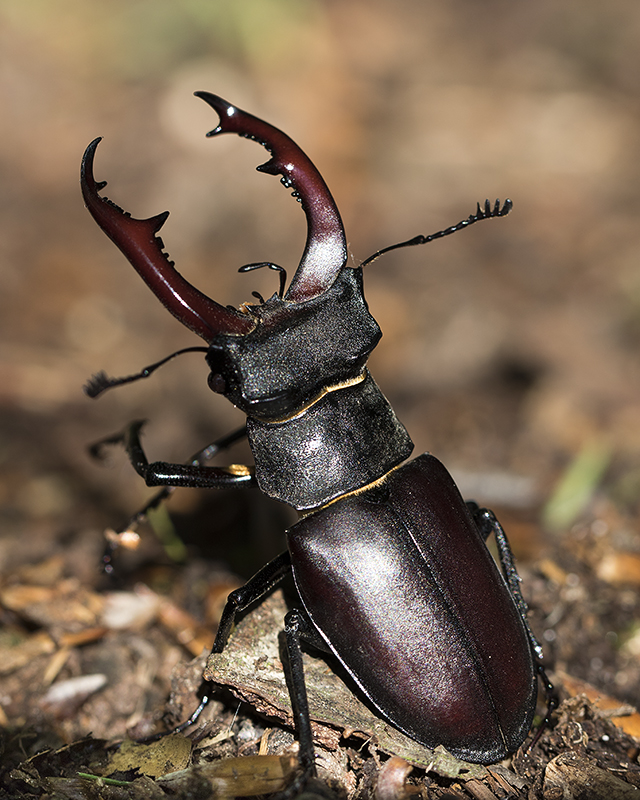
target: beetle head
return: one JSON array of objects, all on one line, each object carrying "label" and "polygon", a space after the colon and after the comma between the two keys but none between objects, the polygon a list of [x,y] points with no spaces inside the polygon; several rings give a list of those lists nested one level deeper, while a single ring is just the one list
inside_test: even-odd
[{"label": "beetle head", "polygon": [[381,336],[379,328],[369,313],[362,292],[361,270],[346,266],[347,254],[345,234],[337,207],[322,177],[303,151],[282,131],[208,92],[195,93],[218,113],[220,123],[207,136],[232,133],[258,141],[272,156],[257,170],[278,176],[301,204],[307,220],[308,232],[302,259],[283,298],[276,295],[258,305],[245,305],[238,310],[220,305],[190,284],[176,269],[163,250],[163,242],[157,235],[169,212],[145,220],[135,219],[98,193],[107,184],[94,181],[93,164],[99,138],[88,146],[82,162],[81,183],[85,203],[97,223],[120,249],[163,304],[179,320],[209,343],[210,388],[226,396],[248,414],[272,420],[293,413],[327,386],[354,378],[361,373],[367,358]]}]

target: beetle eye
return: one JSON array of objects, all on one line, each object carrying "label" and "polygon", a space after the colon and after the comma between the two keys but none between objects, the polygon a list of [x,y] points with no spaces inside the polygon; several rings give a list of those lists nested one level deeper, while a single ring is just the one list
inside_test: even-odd
[{"label": "beetle eye", "polygon": [[210,389],[215,393],[224,394],[226,390],[226,382],[221,374],[211,372],[208,377],[208,384]]}]

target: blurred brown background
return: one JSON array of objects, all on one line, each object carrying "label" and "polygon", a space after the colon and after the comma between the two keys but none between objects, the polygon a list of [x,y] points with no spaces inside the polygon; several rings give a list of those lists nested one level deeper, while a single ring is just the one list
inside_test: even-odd
[{"label": "blurred brown background", "polygon": [[[77,183],[82,149],[97,135],[105,137],[96,160],[96,178],[110,181],[106,194],[137,217],[172,211],[162,234],[168,251],[187,278],[222,303],[240,304],[255,289],[268,296],[278,285],[273,273],[236,274],[240,264],[268,259],[295,270],[306,230],[299,207],[274,179],[254,172],[265,151],[234,136],[205,140],[216,115],[191,93],[210,90],[286,130],[314,160],[338,201],[356,262],[382,246],[451,225],[474,211],[476,200],[512,197],[514,214],[428,246],[396,252],[366,269],[366,297],[385,334],[371,361],[373,374],[415,439],[416,452],[431,449],[459,475],[463,490],[484,503],[538,512],[568,463],[590,447],[607,467],[602,486],[633,520],[640,483],[640,8],[635,0],[537,0],[109,0],[0,0],[0,458],[5,567],[19,541],[25,558],[49,553],[36,534],[54,530],[78,542],[108,522],[117,524],[149,495],[123,459],[114,454],[112,470],[90,463],[84,445],[141,416],[150,419],[145,438],[151,459],[179,460],[241,422],[238,413],[206,387],[206,368],[200,356],[184,356],[146,381],[89,401],[80,388],[91,372],[126,375],[178,348],[201,343],[165,311],[84,210]],[[196,501],[176,499],[178,509]]]}]

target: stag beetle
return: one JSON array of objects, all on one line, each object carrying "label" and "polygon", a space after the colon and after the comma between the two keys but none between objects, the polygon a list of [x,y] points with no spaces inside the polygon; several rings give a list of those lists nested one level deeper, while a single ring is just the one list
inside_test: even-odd
[{"label": "stag beetle", "polygon": [[[382,249],[357,267],[348,263],[345,234],[338,209],[321,175],[299,147],[285,133],[208,92],[195,93],[219,115],[219,124],[207,136],[233,133],[259,142],[271,155],[258,171],[279,176],[303,207],[309,231],[302,259],[287,289],[285,270],[272,263],[248,264],[241,271],[267,267],[280,271],[280,291],[265,301],[234,308],[222,306],[193,287],[174,267],[158,234],[169,212],[147,219],[135,219],[98,193],[107,184],[95,182],[93,167],[98,138],[89,145],[82,160],[81,184],[85,203],[97,223],[120,249],[167,310],[208,344],[188,349],[205,352],[211,390],[225,396],[247,415],[246,432],[256,466],[206,467],[206,451],[185,465],[147,461],[139,439],[140,423],[134,424],[122,438],[134,467],[150,486],[255,487],[298,510],[301,519],[288,530],[288,550],[260,570],[244,587],[230,593],[213,649],[223,651],[236,615],[292,572],[302,606],[285,617],[285,632],[292,679],[292,699],[305,775],[316,773],[301,655],[300,639],[334,655],[377,711],[403,732],[428,747],[443,745],[459,758],[482,763],[496,762],[520,746],[532,725],[543,652],[527,624],[525,605],[506,536],[492,512],[464,501],[446,468],[429,452],[407,462],[414,444],[365,366],[382,333],[363,296],[363,267],[388,250],[425,243],[483,219],[507,215],[512,202],[478,205],[477,213],[451,228]],[[85,388],[90,396],[150,374],[173,355],[135,375],[114,380],[99,372]],[[485,543],[492,531],[497,541],[502,571],[498,569]],[[214,451],[244,436],[243,428],[215,444]]]}]

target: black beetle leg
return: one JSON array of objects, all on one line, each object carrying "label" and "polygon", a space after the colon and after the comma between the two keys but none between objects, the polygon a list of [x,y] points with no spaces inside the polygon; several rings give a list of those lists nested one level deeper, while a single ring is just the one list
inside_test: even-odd
[{"label": "black beetle leg", "polygon": [[[200,450],[184,463],[185,465],[202,466],[222,451],[227,449],[237,442],[246,437],[246,425],[216,440]],[[145,520],[148,512],[157,508],[163,501],[169,497],[176,487],[172,486],[165,486],[156,493],[148,502],[131,517],[123,530],[128,530]],[[125,431],[105,438],[88,447],[91,457],[98,459],[102,458],[103,447],[111,445],[125,445],[129,428]],[[131,423],[137,426],[139,432],[143,422]]]},{"label": "black beetle leg", "polygon": [[[289,552],[285,551],[263,567],[243,586],[233,591],[229,595],[219,623],[216,637],[210,653],[218,653],[222,652],[227,643],[236,615],[261,598],[280,582],[291,571],[291,564]],[[167,735],[182,732],[195,723],[210,700],[212,695],[211,682],[203,679],[199,692],[201,698],[201,702],[194,712],[184,721],[169,731],[157,734],[143,741],[155,741]]]},{"label": "black beetle leg", "polygon": [[[290,554],[286,550],[262,568],[243,586],[233,591],[229,595],[219,623],[218,630],[210,653],[218,653],[222,652],[227,643],[236,615],[261,598],[266,594],[284,578],[291,569]],[[144,742],[157,741],[170,734],[181,733],[195,723],[212,697],[211,682],[203,678],[199,691],[201,699],[200,704],[192,714],[184,721],[170,730],[145,738]]]},{"label": "black beetle leg", "polygon": [[246,437],[246,424],[231,433],[219,438],[192,456],[190,460],[186,463],[195,465],[196,464],[202,465],[211,459],[220,452],[230,447],[237,442]]},{"label": "black beetle leg", "polygon": [[501,566],[508,586],[515,603],[523,619],[532,648],[538,660],[542,661],[543,655],[542,648],[530,627],[527,618],[528,608],[520,589],[521,579],[516,569],[513,554],[504,530],[493,512],[485,508],[480,508],[475,502],[471,501],[466,503],[482,536],[486,540],[490,533],[494,534]]},{"label": "black beetle leg", "polygon": [[[300,642],[301,637],[320,650],[328,650],[326,645],[303,612],[295,609],[286,615],[284,628],[290,671],[290,693],[299,745],[299,758],[303,771],[286,790],[277,796],[282,800],[295,795],[302,790],[308,780],[316,776],[315,758]],[[285,551],[266,565],[243,586],[230,593],[220,621],[212,653],[221,653],[227,643],[236,615],[261,598],[286,576],[291,571],[291,560],[289,552]],[[209,698],[205,695],[197,713],[203,708]],[[189,723],[196,720],[193,714]]]},{"label": "black beetle leg", "polygon": [[[246,425],[222,437],[221,437],[200,450],[191,457],[186,463],[186,465],[198,466],[204,466],[205,463],[213,458],[220,452],[229,448],[238,441],[246,437]],[[158,492],[132,520],[130,524],[134,521],[138,522],[145,518],[147,511],[154,509],[166,498],[171,494],[176,487],[172,486],[165,486]]]},{"label": "black beetle leg", "polygon": [[284,627],[289,663],[291,684],[290,691],[295,723],[299,744],[299,758],[303,771],[300,780],[303,786],[305,781],[317,775],[314,749],[304,671],[300,638],[317,638],[317,634],[310,624],[305,614],[296,608],[286,614]]},{"label": "black beetle leg", "polygon": [[542,681],[543,689],[547,702],[547,709],[544,717],[533,737],[532,741],[525,747],[524,752],[529,752],[536,744],[545,730],[549,727],[552,713],[559,706],[559,697],[556,689],[549,679],[541,662],[538,661],[536,665],[538,675]]},{"label": "black beetle leg", "polygon": [[531,750],[549,724],[551,715],[558,705],[559,701],[557,692],[547,675],[543,665],[543,651],[529,624],[527,616],[528,608],[520,589],[521,579],[517,572],[512,551],[504,530],[493,512],[485,508],[481,508],[473,501],[468,501],[467,505],[481,534],[485,540],[493,532],[498,550],[498,554],[504,575],[515,603],[522,617],[533,652],[536,671],[541,680],[547,703],[547,711],[531,743],[527,746],[526,750]]},{"label": "black beetle leg", "polygon": [[134,422],[124,435],[124,445],[132,465],[149,486],[163,486],[205,488],[231,488],[256,486],[255,478],[250,468],[239,465],[224,467],[208,467],[193,463],[179,464],[164,462],[149,463],[142,447],[139,435],[143,422]]},{"label": "black beetle leg", "polygon": [[[116,530],[116,537],[108,541],[103,557],[103,568],[106,573],[111,574],[113,570],[112,562],[114,551],[118,548],[119,542],[117,535],[129,531],[134,531],[140,523],[145,521],[149,512],[154,510],[170,497],[176,487],[172,486],[164,486],[154,494],[146,504],[132,515],[124,526]],[[185,465],[202,466],[220,452],[229,448],[237,442],[246,437],[246,424],[232,432],[216,440],[197,452],[187,461]],[[125,446],[129,428],[123,432],[104,438],[89,447],[89,453],[94,458],[101,460],[105,446],[120,445]],[[139,432],[143,422],[131,423],[136,426]]]},{"label": "black beetle leg", "polygon": [[253,603],[259,600],[281,581],[291,571],[291,561],[289,552],[285,551],[260,569],[246,584],[230,593],[227,599],[219,624],[215,640],[211,652],[216,653],[221,653],[226,645],[237,614],[240,613]]}]

